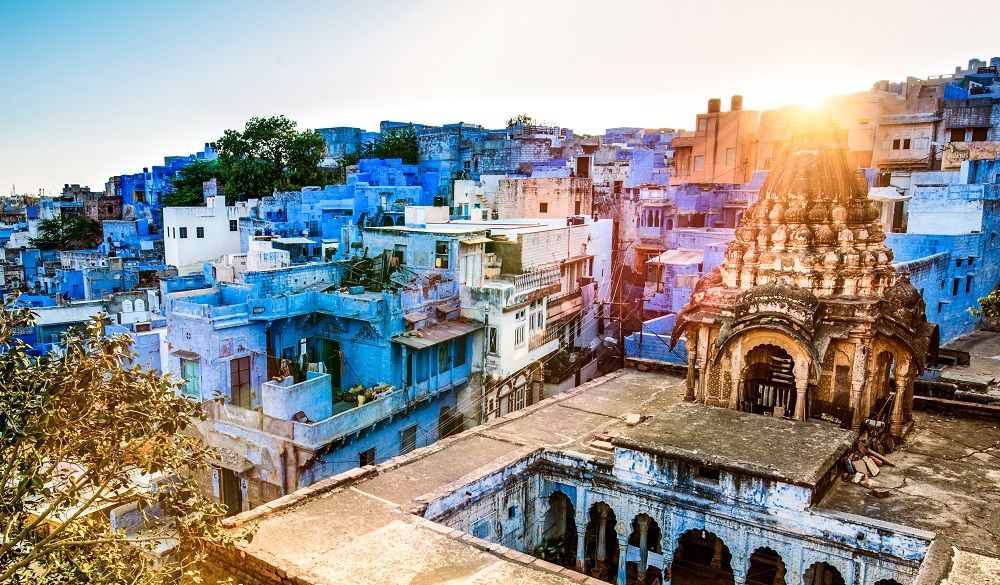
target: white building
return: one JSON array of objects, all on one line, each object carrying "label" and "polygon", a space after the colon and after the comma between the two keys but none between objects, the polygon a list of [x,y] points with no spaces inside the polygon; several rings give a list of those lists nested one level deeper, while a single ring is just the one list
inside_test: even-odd
[{"label": "white building", "polygon": [[206,197],[206,205],[202,207],[165,207],[163,211],[164,221],[164,244],[166,264],[176,266],[180,275],[200,272],[204,262],[216,259],[226,254],[233,254],[241,252],[239,225],[239,219],[247,216],[256,205],[258,201],[239,202],[234,206],[226,206],[222,196]]}]

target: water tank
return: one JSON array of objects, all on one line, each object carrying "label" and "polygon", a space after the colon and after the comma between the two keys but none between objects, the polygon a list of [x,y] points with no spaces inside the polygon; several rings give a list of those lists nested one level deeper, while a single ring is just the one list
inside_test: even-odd
[{"label": "water tank", "polygon": [[741,111],[743,103],[743,95],[733,95],[731,98],[731,106],[730,110],[735,112],[736,111]]},{"label": "water tank", "polygon": [[721,110],[721,99],[717,98],[709,99],[708,104],[707,113],[719,113]]}]

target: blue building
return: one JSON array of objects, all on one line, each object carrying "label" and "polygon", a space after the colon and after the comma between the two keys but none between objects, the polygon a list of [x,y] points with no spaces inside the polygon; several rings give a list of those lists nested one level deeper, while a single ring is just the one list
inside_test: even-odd
[{"label": "blue building", "polygon": [[[391,268],[389,254],[343,262],[291,264],[288,251],[252,246],[248,267],[270,266],[266,269],[245,271],[236,282],[214,282],[190,277],[163,282],[167,354],[161,357],[161,368],[184,380],[183,392],[194,400],[205,400],[211,417],[200,429],[206,441],[227,454],[209,480],[233,512],[248,509],[333,474],[386,459],[430,443],[462,426],[460,413],[475,361],[470,337],[482,325],[459,317],[457,280],[446,270],[415,274]],[[240,490],[226,492],[235,483]]]}]

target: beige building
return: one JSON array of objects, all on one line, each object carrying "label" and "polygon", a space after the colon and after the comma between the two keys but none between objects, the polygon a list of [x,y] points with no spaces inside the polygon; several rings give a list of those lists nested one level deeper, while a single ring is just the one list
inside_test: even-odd
[{"label": "beige building", "polygon": [[583,215],[591,215],[593,210],[593,184],[590,178],[568,177],[564,178],[506,178],[500,180],[499,192],[496,197],[496,206],[497,218],[501,220],[515,218],[563,219],[570,216]]},{"label": "beige building", "polygon": [[730,111],[721,112],[721,99],[709,99],[707,112],[697,116],[695,131],[677,135],[673,142],[675,153],[675,174],[671,179],[671,184],[696,183],[748,183],[757,159],[757,151],[759,112],[742,110],[742,96],[732,96]]}]

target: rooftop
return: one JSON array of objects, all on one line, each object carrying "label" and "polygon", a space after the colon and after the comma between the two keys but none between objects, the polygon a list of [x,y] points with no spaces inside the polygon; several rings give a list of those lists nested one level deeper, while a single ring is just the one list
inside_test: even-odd
[{"label": "rooftop", "polygon": [[[725,460],[726,464],[808,481],[850,440],[850,433],[824,422],[799,423],[722,409],[681,403],[685,379],[664,373],[627,370],[611,374],[495,421],[373,467],[352,470],[230,519],[230,523],[258,522],[253,542],[239,545],[245,552],[317,584],[439,583],[568,584],[580,575],[421,518],[427,503],[543,449],[577,453],[612,463],[612,451],[592,442],[597,434],[616,436],[616,446],[641,445],[690,458]],[[1000,466],[996,465],[1000,423],[934,416],[915,412],[915,430],[901,450],[888,456],[896,467],[884,467],[876,482],[892,489],[888,498],[877,498],[864,488],[838,480],[819,507],[933,531],[958,548],[944,566],[951,580],[992,570],[1000,551]],[[651,417],[646,423],[630,428],[623,419],[628,413]]]},{"label": "rooftop", "polygon": [[648,421],[635,427],[613,440],[614,446],[664,455],[670,458],[726,470],[740,472],[813,488],[853,445],[855,435],[834,425],[818,421],[800,422],[691,403],[679,403],[671,406]]}]

